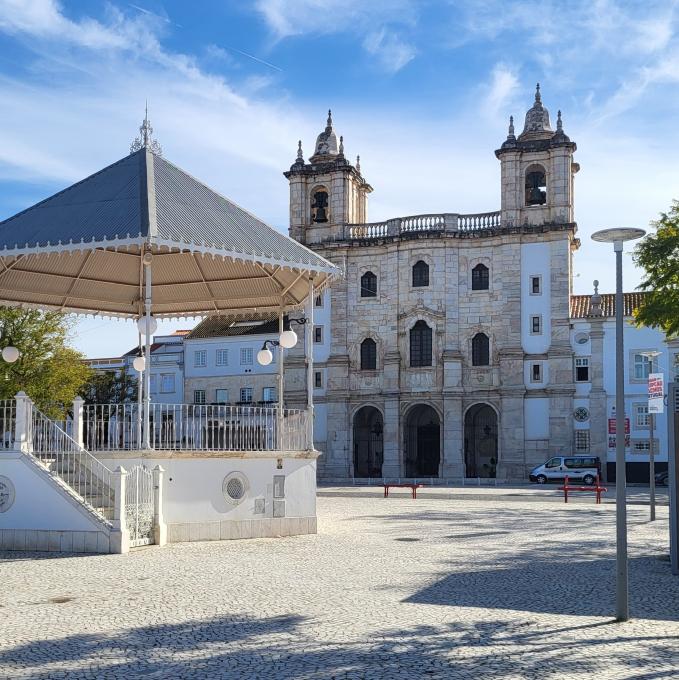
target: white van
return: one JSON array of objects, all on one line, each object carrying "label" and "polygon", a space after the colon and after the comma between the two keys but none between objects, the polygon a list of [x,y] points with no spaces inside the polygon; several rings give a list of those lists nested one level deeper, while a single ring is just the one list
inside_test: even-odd
[{"label": "white van", "polygon": [[595,485],[597,473],[600,475],[601,462],[597,456],[555,456],[543,464],[534,468],[529,475],[530,481],[542,484],[552,481],[563,481],[567,475],[569,480],[580,480],[587,485]]}]

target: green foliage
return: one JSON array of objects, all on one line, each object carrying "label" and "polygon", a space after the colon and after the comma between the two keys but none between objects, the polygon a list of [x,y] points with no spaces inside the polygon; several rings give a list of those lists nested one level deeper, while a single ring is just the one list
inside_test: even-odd
[{"label": "green foliage", "polygon": [[83,363],[84,356],[66,344],[72,322],[63,313],[0,307],[0,347],[15,346],[20,350],[20,358],[12,365],[0,361],[0,399],[13,398],[16,393],[23,390],[45,414],[54,417],[64,417],[64,405],[68,406],[77,395],[91,373],[89,367]]},{"label": "green foliage", "polygon": [[87,403],[98,404],[118,404],[128,402],[136,398],[138,381],[123,368],[118,375],[115,371],[94,372],[82,390],[82,395]]},{"label": "green foliage", "polygon": [[646,295],[642,304],[635,314],[636,324],[662,329],[669,336],[679,335],[679,201],[674,201],[668,213],[662,213],[657,221],[651,224],[656,228],[656,232],[647,235],[636,247],[634,261],[645,270],[645,275],[639,287]]}]

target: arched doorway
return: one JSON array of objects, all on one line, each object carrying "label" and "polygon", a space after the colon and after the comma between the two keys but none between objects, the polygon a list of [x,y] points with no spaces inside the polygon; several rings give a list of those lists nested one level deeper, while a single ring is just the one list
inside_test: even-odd
[{"label": "arched doorway", "polygon": [[383,418],[379,410],[371,406],[364,406],[355,413],[353,421],[354,467],[354,477],[360,478],[369,477],[382,477],[383,451]]},{"label": "arched doorway", "polygon": [[498,432],[497,415],[493,408],[487,404],[479,403],[469,408],[465,416],[464,427],[465,460],[467,477],[474,477],[495,478],[498,459]]},{"label": "arched doorway", "polygon": [[407,416],[405,432],[405,477],[438,477],[440,460],[440,420],[436,411],[430,406],[422,404],[411,409]]}]

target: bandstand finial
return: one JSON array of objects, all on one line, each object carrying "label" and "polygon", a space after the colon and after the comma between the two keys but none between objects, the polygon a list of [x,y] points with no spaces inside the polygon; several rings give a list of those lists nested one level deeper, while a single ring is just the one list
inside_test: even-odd
[{"label": "bandstand finial", "polygon": [[139,129],[139,135],[132,143],[130,149],[130,153],[134,153],[140,149],[145,148],[157,155],[162,155],[162,149],[156,139],[152,139],[153,129],[148,117],[148,103],[146,100],[145,107],[145,117]]}]

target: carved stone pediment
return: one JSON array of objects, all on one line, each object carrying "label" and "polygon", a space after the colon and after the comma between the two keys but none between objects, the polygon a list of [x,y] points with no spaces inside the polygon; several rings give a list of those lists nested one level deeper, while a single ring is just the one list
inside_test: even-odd
[{"label": "carved stone pediment", "polygon": [[437,310],[426,305],[420,300],[417,304],[405,309],[398,314],[398,319],[401,320],[411,317],[426,316],[435,319],[445,319],[445,312],[442,310]]}]

